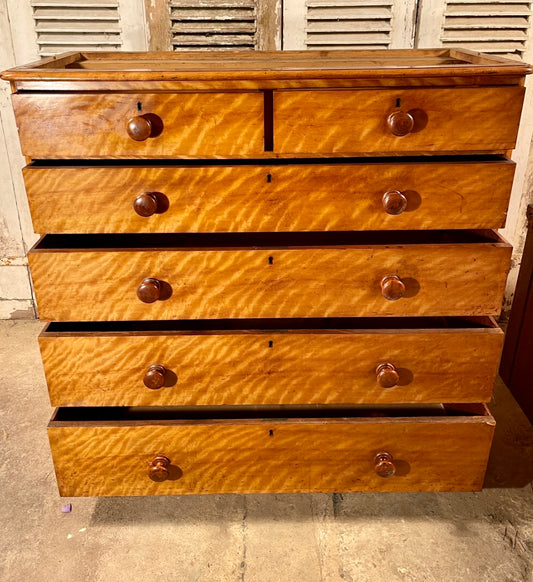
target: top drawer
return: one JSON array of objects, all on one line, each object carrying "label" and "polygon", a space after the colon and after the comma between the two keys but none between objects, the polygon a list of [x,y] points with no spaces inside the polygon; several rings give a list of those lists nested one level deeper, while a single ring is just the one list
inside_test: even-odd
[{"label": "top drawer", "polygon": [[388,153],[461,152],[501,152],[514,149],[525,88],[518,86],[505,87],[396,89],[392,90],[284,90],[274,92],[274,151],[280,154],[305,155],[321,154],[352,155]]},{"label": "top drawer", "polygon": [[12,96],[23,154],[35,159],[68,158],[144,157],[148,158],[253,156],[263,153],[264,147],[263,97],[261,92],[229,93],[140,93],[16,94]]}]

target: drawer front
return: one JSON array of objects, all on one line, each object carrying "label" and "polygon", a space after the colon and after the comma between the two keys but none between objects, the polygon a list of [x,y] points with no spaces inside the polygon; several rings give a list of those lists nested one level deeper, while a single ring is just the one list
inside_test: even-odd
[{"label": "drawer front", "polygon": [[[135,423],[105,422],[51,422],[48,431],[60,493],[64,496],[155,495],[172,494],[367,491],[442,491],[479,490],[482,485],[495,423],[490,416],[450,417],[312,419],[197,421],[139,421]],[[394,465],[396,473],[388,478],[376,473],[376,456],[381,453],[390,455],[380,469],[386,471]]]},{"label": "drawer front", "polygon": [[[189,93],[131,94],[127,93],[83,94],[16,94],[12,95],[23,155],[35,158],[61,158],[182,157],[205,157],[258,155],[264,151],[263,95],[258,93]],[[130,137],[128,131],[137,138]]]},{"label": "drawer front", "polygon": [[[130,320],[289,317],[337,317],[443,315],[496,315],[500,312],[511,249],[506,243],[440,244],[395,246],[375,245],[341,248],[189,250],[141,250],[137,251],[97,250],[31,251],[29,259],[40,316],[45,320]],[[402,298],[396,301],[385,298],[388,289],[394,294],[399,286],[406,288]]]},{"label": "drawer front", "polygon": [[[274,96],[274,151],[281,154],[343,154],[405,152],[439,152],[502,151],[514,148],[518,129],[524,93],[524,87],[509,87],[457,88],[445,89],[365,90],[275,91]],[[393,134],[412,128],[408,133],[402,136]]]},{"label": "drawer front", "polygon": [[503,227],[514,174],[514,162],[383,163],[273,166],[131,167],[123,166],[25,168],[24,175],[35,231],[43,233],[140,232],[309,231],[483,228]]},{"label": "drawer front", "polygon": [[196,405],[352,404],[384,404],[462,402],[481,402],[490,400],[500,355],[503,333],[497,328],[483,329],[420,329],[317,331],[280,333],[251,331],[196,334],[192,332],[154,335],[72,334],[42,334],[39,341],[52,406],[171,406]]}]

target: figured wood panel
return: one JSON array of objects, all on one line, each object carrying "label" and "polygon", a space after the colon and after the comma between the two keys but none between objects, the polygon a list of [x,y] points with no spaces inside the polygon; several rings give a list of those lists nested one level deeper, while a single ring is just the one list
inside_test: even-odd
[{"label": "figured wood panel", "polygon": [[[29,259],[40,315],[43,320],[128,320],[293,317],[405,316],[426,315],[495,315],[500,312],[511,249],[507,243],[492,243],[380,245],[275,249],[149,250],[140,251],[94,250],[30,251]],[[137,288],[145,278],[156,278],[164,283],[166,299],[147,304],[137,298]],[[381,280],[389,275],[397,275],[404,281],[406,288],[404,298],[390,302],[381,295]]]},{"label": "figured wood panel", "polygon": [[[492,417],[444,417],[440,418],[394,418],[285,421],[273,420],[200,424],[173,424],[160,421],[151,425],[128,425],[116,423],[67,426],[52,421],[48,431],[60,493],[64,496],[153,495],[173,494],[368,491],[478,491],[482,485],[494,427]],[[150,464],[156,455],[165,455],[171,462],[169,479],[158,484],[147,477]],[[397,472],[392,478],[382,478],[374,471],[374,456],[381,451],[388,451],[396,461]]]},{"label": "figured wood panel", "polygon": [[[510,87],[374,90],[359,90],[275,91],[274,96],[274,151],[283,154],[356,154],[362,152],[380,153],[385,152],[484,151],[513,149],[515,145],[525,88]],[[415,123],[413,132],[400,137],[393,134],[387,125],[387,118],[393,111],[410,112]]]},{"label": "figured wood panel", "polygon": [[[350,404],[377,404],[471,402],[488,401],[491,396],[504,334],[496,329],[466,330],[399,330],[326,333],[264,333],[197,335],[174,334],[148,335],[98,335],[40,336],[39,341],[52,406],[171,406],[196,405]],[[166,386],[157,390],[148,389],[143,383],[143,377],[150,366],[157,363],[168,369]],[[377,383],[376,368],[381,363],[392,363],[399,372],[399,384],[391,388],[383,388]]]},{"label": "figured wood panel", "polygon": [[[161,166],[26,167],[24,175],[35,231],[43,233],[139,232],[310,231],[476,228],[500,228],[504,223],[514,172],[514,164],[507,161],[496,162],[327,164],[323,165],[181,167]],[[168,199],[168,210],[142,218],[134,211],[133,202],[143,192],[160,192]],[[400,215],[389,215],[383,208],[383,195],[390,190],[400,190],[407,197],[407,209]]]},{"label": "figured wood panel", "polygon": [[[147,93],[15,94],[12,97],[23,154],[33,158],[172,157],[194,157],[239,156],[263,153],[263,94],[256,93],[209,93],[151,94]],[[162,123],[160,134],[137,142],[127,134],[127,124],[130,119],[141,115],[157,115]]]}]

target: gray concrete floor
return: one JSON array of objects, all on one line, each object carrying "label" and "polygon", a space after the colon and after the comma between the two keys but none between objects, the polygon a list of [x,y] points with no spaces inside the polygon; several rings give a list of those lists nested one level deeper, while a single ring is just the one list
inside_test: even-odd
[{"label": "gray concrete floor", "polygon": [[[533,581],[533,430],[505,387],[499,381],[491,409],[498,420],[498,426],[484,492],[472,493],[204,496],[128,498],[59,498],[45,428],[51,413],[36,338],[43,324],[34,321],[0,322],[0,527],[0,580],[22,582],[135,581],[292,582],[338,581],[511,582]],[[72,501],[72,513],[60,513],[63,505]]]}]

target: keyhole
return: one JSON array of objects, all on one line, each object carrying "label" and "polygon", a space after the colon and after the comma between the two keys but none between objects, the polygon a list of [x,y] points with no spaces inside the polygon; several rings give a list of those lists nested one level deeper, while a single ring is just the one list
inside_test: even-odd
[{"label": "keyhole", "polygon": [[270,429],[269,432],[269,436],[273,436],[274,433],[272,429]]},{"label": "keyhole", "polygon": [[142,104],[141,102],[137,102],[137,108],[140,113],[142,110]]},{"label": "keyhole", "polygon": [[267,176],[267,182],[270,183],[272,182],[272,176],[273,175],[269,174]]},{"label": "keyhole", "polygon": [[273,341],[269,341],[268,347],[271,348],[273,347]]},{"label": "keyhole", "polygon": [[401,98],[397,98],[396,101],[396,106],[398,109],[401,105]]},{"label": "keyhole", "polygon": [[269,264],[272,265],[274,261],[273,257],[271,255],[268,259]]}]

